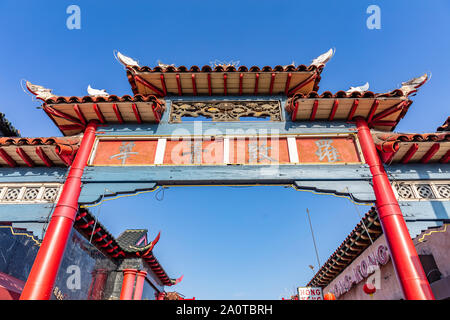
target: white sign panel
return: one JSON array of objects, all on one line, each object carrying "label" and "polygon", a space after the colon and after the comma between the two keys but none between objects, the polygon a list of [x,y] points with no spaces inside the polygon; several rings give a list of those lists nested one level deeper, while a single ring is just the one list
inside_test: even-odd
[{"label": "white sign panel", "polygon": [[322,289],[321,287],[298,287],[298,294],[299,300],[323,300],[323,296]]}]

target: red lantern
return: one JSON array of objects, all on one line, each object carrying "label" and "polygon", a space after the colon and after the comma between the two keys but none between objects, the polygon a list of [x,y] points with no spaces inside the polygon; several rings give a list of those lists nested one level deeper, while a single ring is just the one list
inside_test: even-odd
[{"label": "red lantern", "polygon": [[336,298],[334,294],[329,292],[330,293],[325,294],[324,296],[324,300],[336,300]]},{"label": "red lantern", "polygon": [[376,290],[375,286],[371,283],[365,283],[363,287],[363,291],[367,294],[372,295],[376,292]]}]

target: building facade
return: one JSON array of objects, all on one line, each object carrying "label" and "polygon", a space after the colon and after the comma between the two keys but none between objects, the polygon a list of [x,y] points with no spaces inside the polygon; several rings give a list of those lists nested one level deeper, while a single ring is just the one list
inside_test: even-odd
[{"label": "building facade", "polygon": [[[56,278],[50,299],[65,300],[157,300],[166,294],[165,287],[174,285],[180,281],[170,279],[151,251],[157,243],[159,236],[152,242],[147,241],[147,229],[131,230],[125,230],[117,239],[112,236],[98,220],[88,211],[81,209],[70,235]],[[32,231],[17,226],[13,223],[3,222],[0,226],[0,252],[4,258],[0,264],[0,299],[5,300],[15,300],[19,298],[42,242],[41,237],[34,235]],[[134,277],[131,282],[131,296],[123,296],[124,272],[130,273]]]},{"label": "building facade", "polygon": [[[391,259],[388,246],[380,224],[376,209],[372,208],[336,250],[315,276],[308,284],[308,286],[319,286],[323,288],[324,294],[332,293],[337,300],[405,300]],[[440,300],[450,300],[450,261],[448,255],[450,248],[450,231],[448,221],[439,226],[432,226],[420,232],[412,239],[435,299]]]}]

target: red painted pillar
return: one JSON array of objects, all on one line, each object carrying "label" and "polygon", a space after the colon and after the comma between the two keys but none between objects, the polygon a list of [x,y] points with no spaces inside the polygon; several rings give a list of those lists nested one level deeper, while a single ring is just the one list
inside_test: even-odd
[{"label": "red painted pillar", "polygon": [[381,225],[389,247],[393,264],[404,295],[405,299],[410,300],[434,300],[434,297],[415,248],[412,241],[401,211],[390,182],[378,155],[369,127],[364,119],[357,118],[356,123],[358,131],[358,137],[365,160],[369,166],[372,176],[373,187],[376,198],[376,205],[378,212]]},{"label": "red painted pillar", "polygon": [[136,281],[135,291],[134,293],[133,300],[141,300],[143,291],[144,284],[147,273],[148,272],[144,271],[140,270],[142,271],[138,271]]},{"label": "red painted pillar", "polygon": [[90,300],[92,299],[92,295],[96,279],[97,274],[97,270],[93,270],[91,274],[91,281],[90,286],[88,292],[88,300]]},{"label": "red painted pillar", "polygon": [[20,298],[22,300],[46,300],[50,299],[51,294],[68,239],[78,210],[78,201],[81,190],[81,178],[93,146],[97,124],[91,121],[87,126],[79,149],[70,169],[59,200],[52,215],[50,222],[42,243],[35,260]]},{"label": "red painted pillar", "polygon": [[120,296],[120,300],[132,300],[134,285],[137,272],[137,270],[135,269],[124,269],[123,272],[124,273],[122,287]]},{"label": "red painted pillar", "polygon": [[106,282],[108,275],[108,271],[104,269],[100,269],[96,271],[93,287],[90,295],[89,296],[89,300],[99,300],[102,298]]}]

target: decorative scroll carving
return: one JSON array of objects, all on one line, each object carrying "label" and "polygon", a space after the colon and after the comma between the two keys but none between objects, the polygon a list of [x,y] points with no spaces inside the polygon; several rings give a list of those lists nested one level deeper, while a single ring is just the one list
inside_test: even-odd
[{"label": "decorative scroll carving", "polygon": [[181,101],[173,101],[170,116],[170,122],[181,122],[182,117],[197,117],[202,116],[213,119],[211,121],[240,121],[240,117],[248,117],[263,118],[270,117],[270,121],[281,121],[281,115],[282,113],[280,101],[211,101],[207,102]]}]

